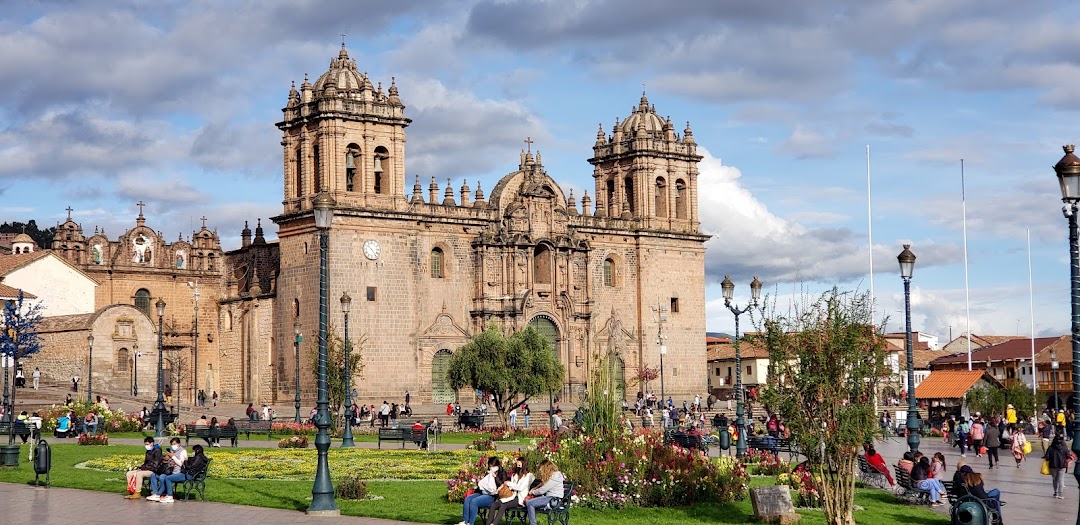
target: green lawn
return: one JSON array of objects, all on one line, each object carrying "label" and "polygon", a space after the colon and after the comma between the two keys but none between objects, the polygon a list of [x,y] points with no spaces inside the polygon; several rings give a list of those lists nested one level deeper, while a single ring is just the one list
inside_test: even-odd
[{"label": "green lawn", "polygon": [[[337,500],[343,514],[385,518],[426,523],[458,523],[462,506],[448,503],[445,498],[445,484],[441,481],[370,481],[368,485],[369,494],[383,499],[356,502]],[[711,504],[682,508],[639,508],[616,511],[600,511],[578,508],[572,509],[572,522],[594,525],[637,523],[659,525],[702,525],[712,523],[753,523],[751,504],[748,500],[723,505]],[[230,503],[298,510],[306,509],[310,500],[311,481],[242,480],[221,478],[212,468],[206,491],[209,500]],[[117,454],[142,454],[142,447],[113,444],[107,447],[83,447],[69,443],[53,444],[52,484],[56,486],[111,492],[118,497],[124,492],[125,482],[122,474],[74,467],[88,459]],[[869,525],[882,525],[900,523],[916,525],[947,525],[948,518],[924,508],[898,503],[893,496],[881,490],[858,489],[855,503],[865,509],[856,512],[857,523]],[[32,465],[27,461],[28,447],[23,445],[18,468],[0,469],[0,482],[26,483],[34,480]],[[800,510],[803,524],[825,524],[822,512],[813,510]],[[772,477],[753,477],[752,486],[773,484]],[[348,473],[333,471],[335,478]]]}]

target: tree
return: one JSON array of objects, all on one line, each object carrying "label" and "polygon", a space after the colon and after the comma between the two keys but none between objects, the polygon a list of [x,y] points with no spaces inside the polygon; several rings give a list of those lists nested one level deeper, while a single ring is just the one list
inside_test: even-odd
[{"label": "tree", "polygon": [[[4,330],[0,334],[0,354],[5,362],[12,361],[13,370],[17,368],[20,359],[41,352],[41,343],[38,327],[42,319],[42,304],[36,304],[32,306],[25,304],[23,292],[20,288],[17,300],[7,302],[3,310]],[[13,414],[15,405],[16,389],[12,387],[7,414]],[[9,444],[14,443],[14,434],[9,432]]]},{"label": "tree", "polygon": [[535,395],[556,391],[561,387],[566,369],[558,362],[551,343],[532,326],[506,337],[499,327],[492,325],[454,352],[449,363],[447,375],[452,388],[460,389],[466,386],[492,394],[502,425],[507,425],[509,411]]},{"label": "tree", "polygon": [[764,401],[784,418],[792,439],[808,459],[812,473],[822,481],[822,500],[826,522],[831,525],[853,525],[854,467],[862,444],[871,441],[877,428],[874,407],[874,394],[881,378],[887,375],[885,340],[878,336],[878,328],[867,323],[872,317],[872,303],[868,294],[841,292],[835,288],[807,304],[794,306],[786,317],[762,309],[764,329],[762,336],[754,336],[769,350],[769,382],[763,394]]},{"label": "tree", "polygon": [[51,227],[41,230],[34,219],[30,219],[27,223],[16,221],[0,224],[0,233],[25,233],[33,239],[39,248],[50,248],[56,229],[55,227]]},{"label": "tree", "polygon": [[1007,406],[1011,404],[1017,409],[1019,417],[1027,417],[1033,413],[1035,402],[1035,398],[1030,389],[1021,382],[1016,381],[1003,388],[993,388],[977,387],[970,390],[965,394],[964,402],[970,412],[979,412],[987,416],[1005,415]]},{"label": "tree", "polygon": [[[341,408],[345,398],[345,381],[346,373],[344,359],[345,347],[343,338],[337,335],[336,327],[332,324],[328,328],[327,351],[327,393],[331,413],[336,414]],[[355,340],[350,341],[349,350],[349,372],[351,379],[350,388],[356,391],[357,379],[363,380],[363,349],[366,339],[366,335],[360,337],[359,341]],[[309,353],[313,375],[318,381],[318,353],[317,349],[318,337],[313,337],[311,343],[313,349]]]}]

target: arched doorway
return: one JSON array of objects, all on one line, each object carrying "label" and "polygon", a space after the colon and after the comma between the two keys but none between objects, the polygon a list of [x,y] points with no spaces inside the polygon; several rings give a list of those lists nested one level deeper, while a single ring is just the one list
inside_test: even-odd
[{"label": "arched doorway", "polygon": [[529,321],[528,325],[537,329],[539,333],[547,339],[551,344],[551,350],[559,356],[558,348],[560,339],[558,327],[551,318],[544,315],[538,315]]},{"label": "arched doorway", "polygon": [[432,402],[436,404],[451,403],[455,401],[456,393],[450,385],[448,378],[448,367],[451,357],[451,351],[447,349],[441,349],[433,356],[431,372],[432,392]]},{"label": "arched doorway", "polygon": [[612,355],[610,360],[611,366],[611,377],[616,390],[615,395],[616,399],[625,399],[625,376],[623,359],[617,355]]}]

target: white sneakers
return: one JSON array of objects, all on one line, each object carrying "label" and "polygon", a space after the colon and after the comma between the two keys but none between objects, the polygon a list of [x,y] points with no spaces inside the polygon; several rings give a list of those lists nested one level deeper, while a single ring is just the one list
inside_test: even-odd
[{"label": "white sneakers", "polygon": [[165,496],[161,498],[160,498],[159,502],[162,503],[173,503],[174,501],[173,497],[169,496]]},{"label": "white sneakers", "polygon": [[145,498],[149,501],[153,501],[163,503],[173,503],[175,499],[171,496],[164,496],[153,494]]},{"label": "white sneakers", "polygon": [[149,501],[160,501],[161,498],[162,497],[156,494],[153,494],[145,498]]}]

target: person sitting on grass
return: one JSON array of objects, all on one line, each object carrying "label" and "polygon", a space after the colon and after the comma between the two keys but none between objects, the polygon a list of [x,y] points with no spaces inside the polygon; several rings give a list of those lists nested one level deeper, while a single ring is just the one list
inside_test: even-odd
[{"label": "person sitting on grass", "polygon": [[[172,475],[181,473],[181,468],[189,457],[186,451],[180,444],[180,440],[177,436],[170,439],[170,450],[165,455],[164,460],[167,465],[164,473],[155,475],[151,477],[151,495],[146,498],[150,501],[157,501],[163,503],[172,503],[173,499],[170,492],[166,494],[166,478]],[[167,486],[171,490],[171,483]],[[196,444],[196,447],[202,447]]]},{"label": "person sitting on grass", "polygon": [[141,488],[145,478],[149,476],[153,476],[163,461],[163,456],[161,448],[155,441],[153,437],[146,437],[144,440],[144,446],[145,450],[144,461],[141,465],[126,473],[127,485],[127,494],[123,497],[126,499],[137,499],[141,498]]}]

